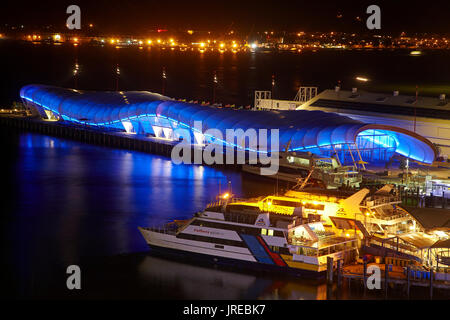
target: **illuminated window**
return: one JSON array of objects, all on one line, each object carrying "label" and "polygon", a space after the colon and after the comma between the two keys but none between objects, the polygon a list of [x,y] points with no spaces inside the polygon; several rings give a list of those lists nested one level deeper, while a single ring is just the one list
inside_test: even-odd
[{"label": "illuminated window", "polygon": [[273,232],[274,233],[272,229],[269,229],[268,231],[268,235],[271,236],[273,236]]},{"label": "illuminated window", "polygon": [[261,234],[263,235],[267,235],[267,229],[261,229]]}]

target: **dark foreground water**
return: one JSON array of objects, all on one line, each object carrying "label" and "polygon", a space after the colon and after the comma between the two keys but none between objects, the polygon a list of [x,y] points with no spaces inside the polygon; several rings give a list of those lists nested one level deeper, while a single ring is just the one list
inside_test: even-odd
[{"label": "dark foreground water", "polygon": [[[137,152],[100,147],[37,134],[13,132],[2,128],[0,147],[2,158],[2,192],[1,196],[2,242],[2,294],[8,298],[96,298],[203,299],[327,299],[327,286],[313,282],[277,276],[246,273],[188,264],[149,255],[145,242],[136,227],[150,225],[176,218],[183,219],[204,208],[224,186],[231,180],[233,192],[239,196],[251,196],[272,192],[274,186],[246,177],[242,180],[241,173],[200,166],[173,165],[168,158]],[[75,292],[66,289],[66,267],[72,264],[80,265],[82,272],[82,290]],[[355,299],[363,298],[360,290],[347,288],[338,293],[328,291],[328,298]],[[403,298],[401,292],[391,291],[391,298]],[[413,297],[426,297],[426,293],[413,291]],[[381,294],[370,293],[369,298],[382,298]]]}]

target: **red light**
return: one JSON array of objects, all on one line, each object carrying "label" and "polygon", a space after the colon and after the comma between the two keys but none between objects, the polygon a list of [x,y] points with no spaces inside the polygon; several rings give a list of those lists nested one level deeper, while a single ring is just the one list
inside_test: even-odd
[{"label": "red light", "polygon": [[162,32],[166,32],[168,30],[164,29],[158,29],[157,31],[158,33]]}]

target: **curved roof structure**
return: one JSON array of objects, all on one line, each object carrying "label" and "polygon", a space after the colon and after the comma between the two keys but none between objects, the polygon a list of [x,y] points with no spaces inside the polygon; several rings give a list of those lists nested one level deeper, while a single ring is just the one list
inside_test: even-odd
[{"label": "curved roof structure", "polygon": [[[43,85],[27,85],[21,89],[20,94],[23,99],[37,107],[50,111],[67,121],[95,126],[125,127],[124,122],[140,121],[144,127],[144,122],[165,127],[173,128],[181,125],[195,131],[195,121],[202,121],[202,133],[209,129],[219,130],[224,138],[227,129],[279,129],[280,149],[289,144],[289,150],[302,150],[320,153],[320,148],[345,144],[355,144],[358,137],[363,137],[382,147],[394,148],[397,153],[423,163],[432,163],[436,154],[435,146],[426,139],[410,131],[395,127],[373,124],[368,124],[334,113],[319,111],[258,111],[227,109],[219,109],[214,107],[179,101],[154,93],[144,91],[106,92],[83,91]],[[390,137],[389,142],[385,139],[375,138],[376,134]]]}]

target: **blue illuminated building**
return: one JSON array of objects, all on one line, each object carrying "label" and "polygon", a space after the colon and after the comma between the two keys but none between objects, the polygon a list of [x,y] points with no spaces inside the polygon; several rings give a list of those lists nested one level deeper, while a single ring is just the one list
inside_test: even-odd
[{"label": "blue illuminated building", "polygon": [[[415,133],[398,127],[376,124],[369,124],[330,112],[301,110],[295,111],[263,111],[239,110],[228,108],[219,108],[176,100],[154,93],[144,91],[110,92],[85,91],[42,85],[29,85],[22,88],[20,94],[24,102],[35,110],[42,118],[64,121],[77,124],[124,131],[131,133],[173,140],[178,140],[174,130],[181,127],[190,130],[194,143],[205,144],[217,141],[218,137],[213,134],[204,134],[207,129],[217,129],[225,138],[227,129],[241,129],[245,131],[249,129],[279,129],[279,144],[282,151],[287,145],[291,151],[309,151],[316,154],[329,155],[338,154],[342,162],[351,162],[353,158],[360,158],[369,162],[389,160],[392,155],[397,154],[422,163],[432,163],[436,155],[436,149],[430,141]],[[201,130],[194,129],[196,120],[202,122]],[[231,144],[219,139],[225,145],[236,147],[238,140]],[[247,145],[245,149],[252,150]]]}]

